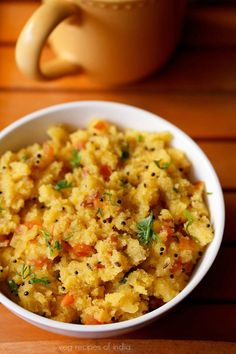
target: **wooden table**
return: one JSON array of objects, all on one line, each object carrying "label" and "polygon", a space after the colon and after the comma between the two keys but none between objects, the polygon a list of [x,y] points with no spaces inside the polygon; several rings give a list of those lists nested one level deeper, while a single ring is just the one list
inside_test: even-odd
[{"label": "wooden table", "polygon": [[[235,264],[236,254],[236,177],[236,49],[236,6],[215,6],[193,5],[189,9],[182,43],[170,62],[161,72],[139,83],[117,89],[107,89],[96,84],[84,75],[46,83],[33,82],[22,75],[16,67],[14,60],[14,45],[19,32],[26,20],[38,5],[38,1],[2,1],[0,3],[0,129],[31,111],[50,105],[70,101],[92,99],[99,100],[103,99],[127,103],[152,111],[174,123],[193,137],[207,154],[213,163],[219,175],[224,191],[227,216],[223,243],[217,259],[208,274],[202,282],[182,304],[166,317],[143,329],[113,340],[102,341],[80,340],[55,335],[31,326],[11,313],[0,304],[0,353],[7,353],[81,353],[88,352],[95,353],[121,352],[126,353],[200,353],[229,354],[236,353],[236,310],[236,268]],[[45,57],[52,55],[47,48]],[[115,346],[120,344],[120,351]]]}]

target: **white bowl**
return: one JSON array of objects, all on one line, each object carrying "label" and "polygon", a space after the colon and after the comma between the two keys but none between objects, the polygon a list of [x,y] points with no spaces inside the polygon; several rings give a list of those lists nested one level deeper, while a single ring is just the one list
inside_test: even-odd
[{"label": "white bowl", "polygon": [[[9,149],[16,150],[29,144],[43,141],[46,137],[45,133],[48,127],[54,124],[63,123],[72,126],[72,128],[81,127],[86,127],[90,119],[95,116],[104,118],[124,128],[130,127],[143,131],[169,131],[174,135],[173,146],[182,149],[189,158],[193,166],[193,178],[197,180],[201,180],[205,182],[206,190],[213,193],[207,199],[211,215],[211,220],[214,226],[215,232],[214,239],[207,248],[202,258],[198,264],[187,286],[173,299],[159,308],[140,317],[122,322],[112,324],[96,325],[85,325],[64,323],[45,318],[28,311],[16,304],[0,293],[0,302],[15,314],[34,325],[49,331],[69,336],[79,337],[96,338],[109,337],[122,334],[141,327],[161,317],[181,301],[197,286],[209,269],[215,259],[221,243],[223,234],[225,210],[224,209],[224,201],[222,191],[219,181],[214,169],[206,156],[196,143],[182,131],[165,120],[149,112],[127,105],[109,102],[97,101],[87,101],[83,102],[74,102],[53,106],[33,113],[17,121],[6,128],[0,134],[0,154]],[[193,121],[193,125],[198,123]]]}]

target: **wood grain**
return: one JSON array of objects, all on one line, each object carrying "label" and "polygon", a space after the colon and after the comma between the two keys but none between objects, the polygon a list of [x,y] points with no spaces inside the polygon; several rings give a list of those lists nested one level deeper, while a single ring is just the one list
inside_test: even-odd
[{"label": "wood grain", "polygon": [[[135,89],[156,92],[169,92],[182,93],[197,92],[202,94],[206,92],[218,93],[223,92],[236,93],[236,47],[223,50],[215,49],[192,50],[185,48],[180,48],[175,54],[169,63],[158,73],[140,82],[125,87],[126,91]],[[95,81],[85,73],[75,76],[72,81],[70,76],[62,79],[52,81],[47,83],[30,80],[21,73],[16,66],[14,55],[14,46],[0,46],[0,53],[1,62],[0,71],[0,89],[9,89],[12,85],[11,77],[14,77],[14,89],[38,89],[43,90],[45,89],[78,91],[85,90],[103,89],[107,87]],[[53,57],[51,50],[46,48],[44,54],[44,60]]]},{"label": "wood grain", "polygon": [[[106,100],[126,103],[149,110],[171,121],[197,140],[214,165],[223,185],[226,207],[226,224],[222,246],[212,267],[203,280],[187,299],[165,317],[142,329],[114,339],[104,340],[83,340],[68,338],[44,331],[29,324],[16,316],[0,305],[0,353],[6,354],[49,353],[85,353],[89,345],[114,344],[122,344],[130,345],[130,349],[121,351],[130,353],[187,354],[236,354],[235,338],[236,318],[236,270],[235,266],[236,252],[236,181],[235,177],[236,163],[236,5],[222,6],[191,3],[187,11],[186,22],[180,45],[170,62],[158,73],[140,82],[121,88],[109,88],[93,81],[85,73],[76,77],[70,77],[47,83],[40,83],[29,80],[17,70],[14,59],[14,44],[25,22],[39,5],[40,0],[0,0],[0,129],[26,114],[49,105],[65,102],[81,100]],[[47,47],[43,55],[43,61],[54,55]],[[88,352],[105,354],[109,350],[90,351]],[[110,353],[119,353],[111,348]]]},{"label": "wood grain", "polygon": [[[236,15],[234,10],[234,6],[210,6],[193,4],[188,7],[186,19],[186,24],[183,35],[182,42],[185,46],[202,48],[200,47],[221,47],[236,46]],[[3,0],[0,4],[1,21],[0,24],[0,42],[15,42],[22,28],[31,15],[38,7],[40,3],[40,0],[22,1],[11,1]]]},{"label": "wood grain", "polygon": [[[44,91],[33,91],[35,90],[16,91],[12,89],[0,91],[0,130],[15,120],[31,112],[54,104],[82,100],[103,100],[119,102],[130,104],[153,112],[165,118],[176,125],[194,138],[236,138],[236,132],[235,115],[236,113],[236,95],[228,95],[221,94],[217,95],[207,94],[202,95],[186,94],[170,94],[132,90],[128,91],[120,89],[107,91],[97,90],[87,92],[83,90],[76,92],[67,92],[66,90],[59,92],[52,90],[51,91],[45,83]],[[28,98],[30,93],[30,100]]]},{"label": "wood grain", "polygon": [[[166,316],[149,325],[144,328],[119,337],[121,340],[132,339],[167,339],[210,340],[235,341],[236,315],[236,306],[232,304],[192,304],[185,301]],[[11,342],[32,341],[59,340],[63,343],[66,337],[45,331],[34,326],[17,317],[6,309],[3,305],[0,305],[0,325],[1,331],[0,342]],[[147,351],[151,346],[151,341],[146,341],[147,345]]]},{"label": "wood grain", "polygon": [[[52,354],[65,353],[69,352],[73,354],[87,352],[97,354],[124,352],[139,354],[147,353],[147,340],[113,340],[81,340],[71,339],[61,342],[60,340],[46,341],[38,341],[36,347],[34,341],[30,342],[4,343],[0,344],[0,349],[2,354],[9,354],[13,353],[22,354],[40,354],[44,352]],[[151,346],[149,346],[148,353],[151,354],[163,354],[173,354],[173,349],[175,354],[189,353],[189,348],[191,348],[191,354],[203,353],[212,354],[224,354],[228,353],[232,354],[236,354],[236,344],[228,342],[197,341],[163,340],[156,340],[154,339]]]}]

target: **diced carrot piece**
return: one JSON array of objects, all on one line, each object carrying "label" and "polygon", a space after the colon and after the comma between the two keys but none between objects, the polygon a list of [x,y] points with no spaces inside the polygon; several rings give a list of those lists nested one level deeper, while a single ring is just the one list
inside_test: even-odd
[{"label": "diced carrot piece", "polygon": [[183,269],[184,268],[186,273],[189,274],[190,274],[193,268],[193,263],[190,261],[186,263],[183,265]]},{"label": "diced carrot piece", "polygon": [[76,149],[80,151],[81,150],[85,147],[86,143],[86,141],[84,140],[80,140],[76,142],[72,145],[76,148],[74,149]]},{"label": "diced carrot piece", "polygon": [[50,264],[51,266],[51,262],[48,258],[44,257],[39,257],[35,259],[33,259],[29,262],[36,267],[38,268],[42,268],[43,266],[43,265],[47,264],[48,265]]},{"label": "diced carrot piece", "polygon": [[63,241],[62,240],[62,245],[63,249],[67,252],[72,252],[73,250],[72,246],[67,242]]},{"label": "diced carrot piece", "polygon": [[97,263],[96,268],[98,269],[102,269],[106,267],[102,264],[101,263]]},{"label": "diced carrot piece", "polygon": [[36,220],[27,221],[24,223],[25,225],[28,229],[32,229],[34,227],[32,226],[38,225],[36,226],[42,227],[42,222],[39,220],[38,220],[34,219]]},{"label": "diced carrot piece", "polygon": [[105,121],[100,121],[96,123],[94,127],[94,128],[99,130],[103,130],[107,129],[108,125]]},{"label": "diced carrot piece", "polygon": [[204,186],[203,182],[201,181],[197,181],[194,185],[196,189],[202,189]]},{"label": "diced carrot piece", "polygon": [[95,202],[97,199],[99,195],[99,192],[96,192],[91,195],[87,196],[83,202],[81,204],[82,207],[93,207]]},{"label": "diced carrot piece", "polygon": [[47,162],[48,163],[52,162],[54,159],[54,150],[51,144],[50,144],[46,142],[46,143],[43,144],[43,148],[44,158]]},{"label": "diced carrot piece", "polygon": [[182,269],[183,264],[181,258],[177,259],[179,260],[176,260],[171,269],[171,273],[176,273]]},{"label": "diced carrot piece", "polygon": [[66,294],[63,298],[61,302],[61,305],[65,307],[72,305],[74,302],[75,301],[73,295],[71,294]]},{"label": "diced carrot piece", "polygon": [[99,321],[94,318],[93,316],[86,314],[87,315],[83,316],[83,323],[89,325],[96,325],[101,324],[103,323]]},{"label": "diced carrot piece", "polygon": [[100,168],[100,173],[103,177],[105,181],[106,180],[107,181],[112,173],[112,172],[111,168],[107,165],[101,165]]},{"label": "diced carrot piece", "polygon": [[179,244],[179,249],[182,250],[188,250],[195,251],[197,247],[196,243],[191,239],[187,237],[181,237]]},{"label": "diced carrot piece", "polygon": [[94,248],[92,246],[81,243],[77,245],[72,248],[72,252],[77,256],[79,257],[83,257],[91,255],[94,251]]}]

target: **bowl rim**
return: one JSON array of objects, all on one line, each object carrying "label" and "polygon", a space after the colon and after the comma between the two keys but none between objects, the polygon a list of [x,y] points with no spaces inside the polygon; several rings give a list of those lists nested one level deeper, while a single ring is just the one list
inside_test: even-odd
[{"label": "bowl rim", "polygon": [[225,221],[225,209],[223,193],[218,177],[211,163],[206,155],[198,145],[182,130],[167,120],[155,114],[143,109],[127,104],[115,102],[99,100],[87,100],[85,101],[74,101],[51,106],[38,110],[26,115],[4,128],[0,133],[0,140],[5,137],[16,129],[29,122],[36,120],[40,120],[44,115],[73,108],[79,108],[89,106],[105,107],[112,109],[124,109],[131,113],[137,111],[142,114],[156,120],[160,121],[170,128],[178,134],[177,138],[181,137],[188,141],[202,158],[206,161],[209,170],[214,178],[217,190],[218,205],[217,206],[220,210],[221,219],[218,226],[218,239],[214,239],[214,244],[212,244],[212,252],[210,257],[207,261],[205,266],[194,279],[191,279],[183,290],[171,300],[160,307],[152,311],[138,317],[120,322],[114,323],[95,325],[87,325],[67,323],[45,318],[30,311],[25,309],[8,298],[0,292],[0,302],[8,309],[24,319],[44,327],[60,330],[68,333],[75,332],[85,334],[89,332],[98,333],[109,333],[127,329],[128,328],[137,327],[143,324],[154,320],[170,310],[183,300],[201,281],[212,265],[217,255],[222,241]]}]

